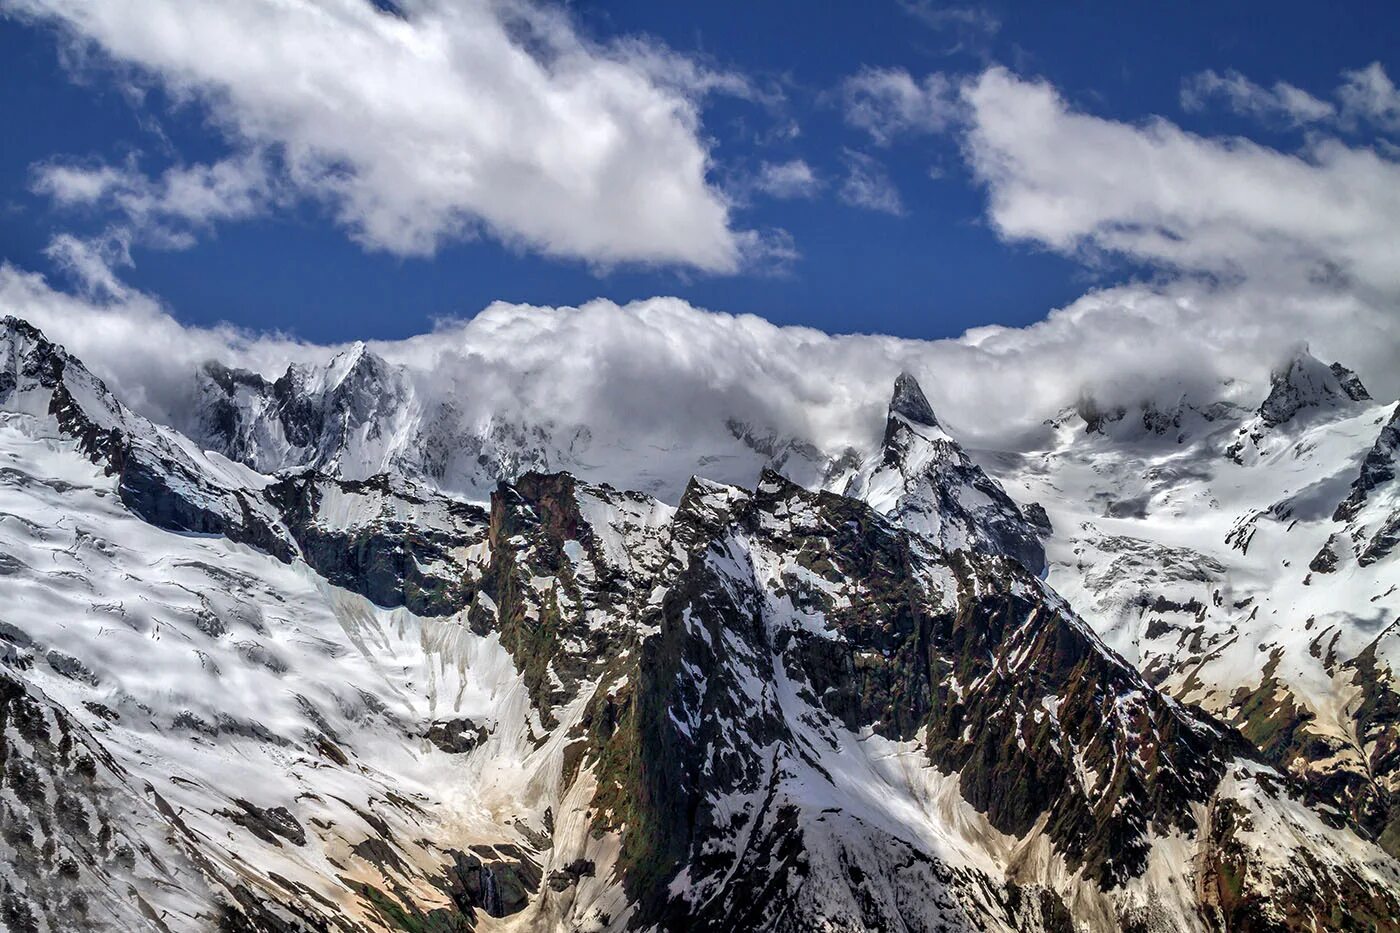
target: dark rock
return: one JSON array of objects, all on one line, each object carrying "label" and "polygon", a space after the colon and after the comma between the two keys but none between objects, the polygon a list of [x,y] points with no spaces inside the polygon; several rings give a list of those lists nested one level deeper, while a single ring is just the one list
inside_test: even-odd
[{"label": "dark rock", "polygon": [[1043,506],[1038,503],[1030,503],[1022,507],[1021,511],[1025,518],[1041,537],[1050,537],[1053,533],[1053,527],[1049,516]]},{"label": "dark rock", "polygon": [[[487,532],[487,513],[480,508],[445,497],[394,485],[385,474],[362,481],[343,480],[314,473],[306,473],[286,478],[268,486],[263,494],[278,510],[308,565],[333,583],[358,593],[384,607],[404,606],[421,615],[434,616],[453,613],[465,607],[472,593],[463,583],[467,572],[453,555],[455,551],[480,541]],[[333,486],[342,494],[361,497],[380,506],[380,513],[352,526],[333,525],[320,519],[320,508],[325,491]],[[393,517],[400,512],[411,514],[415,509],[429,510],[447,517],[447,525],[405,520]]]},{"label": "dark rock", "polygon": [[54,649],[49,651],[45,657],[50,668],[63,677],[93,685],[98,683],[98,677],[79,660]]},{"label": "dark rock", "polygon": [[1361,382],[1355,372],[1334,361],[1329,367],[1334,376],[1338,379],[1339,384],[1344,394],[1353,401],[1370,401],[1372,397]]},{"label": "dark rock", "polygon": [[463,718],[438,721],[431,724],[424,736],[441,750],[451,754],[462,754],[470,752],[487,740],[488,733],[485,728],[477,725],[470,719]]},{"label": "dark rock", "polygon": [[280,847],[279,839],[287,841],[298,847],[305,845],[306,839],[304,829],[289,811],[280,806],[264,809],[240,798],[235,798],[234,803],[241,807],[239,811],[219,811],[220,815],[247,829],[261,840]]},{"label": "dark rock", "polygon": [[1334,533],[1324,544],[1308,565],[1312,572],[1325,574],[1334,572],[1338,562],[1338,555],[1335,550],[1337,543],[1337,537]]},{"label": "dark rock", "polygon": [[1353,481],[1349,495],[1337,508],[1333,516],[1334,520],[1340,522],[1350,521],[1358,515],[1368,499],[1369,493],[1394,479],[1396,474],[1396,459],[1400,449],[1400,405],[1397,405],[1364,459],[1357,478]]},{"label": "dark rock", "polygon": [[595,869],[594,863],[590,860],[584,859],[576,859],[561,869],[557,869],[550,872],[548,880],[549,887],[556,892],[561,892],[576,884],[582,877],[593,877]]},{"label": "dark rock", "polygon": [[445,887],[461,911],[469,915],[473,909],[480,908],[492,917],[503,917],[519,912],[540,889],[542,874],[539,865],[522,850],[512,845],[475,845],[467,852],[453,851],[453,863],[444,878]]}]

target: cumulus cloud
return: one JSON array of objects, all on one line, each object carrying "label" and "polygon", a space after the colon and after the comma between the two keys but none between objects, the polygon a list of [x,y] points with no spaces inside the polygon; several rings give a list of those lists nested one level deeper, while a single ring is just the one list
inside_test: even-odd
[{"label": "cumulus cloud", "polygon": [[955,84],[945,74],[934,72],[918,82],[904,69],[866,68],[844,80],[841,89],[844,117],[847,124],[866,132],[877,145],[887,145],[900,136],[933,133],[945,130],[958,113]]},{"label": "cumulus cloud", "polygon": [[200,105],[239,157],[147,182],[123,170],[53,165],[41,170],[41,184],[68,201],[117,199],[124,209],[150,217],[166,211],[207,220],[239,215],[266,202],[268,179],[242,176],[265,153],[276,155],[277,185],[324,202],[355,239],[369,248],[405,255],[431,255],[444,241],[486,233],[509,243],[602,266],[618,263],[670,264],[717,272],[734,272],[761,242],[756,234],[734,228],[727,199],[707,178],[711,160],[697,114],[702,95],[719,92],[761,96],[746,80],[636,39],[603,45],[580,34],[566,15],[525,0],[404,0],[390,12],[366,0],[251,0],[231,4],[177,0],[0,0],[0,10],[58,28],[72,47],[99,53],[136,86],[159,85],[179,103]]},{"label": "cumulus cloud", "polygon": [[1287,82],[1277,81],[1269,88],[1258,85],[1233,69],[1222,74],[1212,70],[1206,70],[1186,80],[1182,85],[1181,100],[1183,107],[1189,110],[1201,110],[1213,99],[1221,99],[1233,112],[1263,118],[1281,118],[1296,127],[1332,118],[1336,115],[1336,107]]},{"label": "cumulus cloud", "polygon": [[809,198],[815,196],[821,187],[821,181],[807,162],[800,158],[780,163],[764,162],[761,167],[754,183],[755,188],[773,197],[782,199]]},{"label": "cumulus cloud", "polygon": [[839,193],[841,200],[850,205],[864,209],[896,215],[904,214],[904,205],[898,190],[879,161],[867,154],[852,150],[846,150],[843,155],[846,171]]},{"label": "cumulus cloud", "polygon": [[1400,208],[1400,164],[1372,148],[1347,146],[1334,139],[1318,139],[1301,154],[1285,153],[1241,139],[1205,139],[1158,118],[1138,126],[1076,112],[1049,83],[1022,79],[1001,68],[991,68],[964,86],[962,95],[971,112],[965,143],[970,166],[988,189],[990,223],[1006,239],[1032,241],[1061,252],[1110,251],[1176,271],[1249,276],[1258,281],[1294,282],[1300,278],[1344,280],[1377,294],[1400,295],[1400,264],[1397,260]]}]

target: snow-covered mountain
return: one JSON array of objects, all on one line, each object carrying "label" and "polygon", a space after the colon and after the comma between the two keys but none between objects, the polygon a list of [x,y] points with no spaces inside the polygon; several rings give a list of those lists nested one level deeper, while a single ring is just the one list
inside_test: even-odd
[{"label": "snow-covered mountain", "polygon": [[[81,364],[21,320],[0,323],[0,735],[0,918],[19,930],[1034,930],[1393,929],[1400,912],[1400,866],[1380,813],[1395,791],[1395,561],[1394,412],[1342,388],[1278,418],[1208,402],[1132,418],[1065,414],[1044,451],[968,452],[943,429],[913,377],[897,380],[883,436],[867,450],[828,451],[752,429],[736,411],[732,447],[663,451],[645,464],[613,438],[579,441],[581,426],[466,424],[363,348],[272,381],[211,365],[184,434],[136,416]],[[631,493],[601,482],[606,467],[651,488]],[[746,486],[714,480],[742,467],[753,469]],[[1246,427],[1251,456],[1229,455]]]},{"label": "snow-covered mountain", "polygon": [[1400,516],[1400,484],[1395,483],[1396,404],[1376,404],[1353,373],[1300,353],[1275,373],[1270,392],[1254,411],[1223,403],[1183,403],[1171,413],[1148,407],[1085,418],[1082,406],[1056,420],[1044,448],[988,457],[988,465],[1013,495],[1045,505],[1054,531],[1047,540],[1050,582],[1112,646],[1169,695],[1205,709],[1238,727],[1275,765],[1306,780],[1316,797],[1339,807],[1393,854],[1400,854],[1400,576],[1392,551]]}]

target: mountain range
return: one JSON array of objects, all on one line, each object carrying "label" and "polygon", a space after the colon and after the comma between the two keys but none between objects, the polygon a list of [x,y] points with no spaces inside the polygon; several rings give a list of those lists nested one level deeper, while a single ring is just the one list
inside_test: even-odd
[{"label": "mountain range", "polygon": [[151,422],[30,323],[0,321],[0,839],[0,920],[12,930],[302,931],[619,930],[1394,930],[1400,928],[1400,495],[1400,409],[1372,399],[1355,373],[1299,350],[1276,371],[1267,395],[1244,404],[1230,388],[1168,405],[1084,397],[1017,450],[968,449],[942,425],[913,373],[900,374],[869,445],[827,449],[733,411],[724,436],[662,449],[601,426],[467,415],[450,393],[431,393],[360,343],[324,364],[294,363],[274,378],[210,361],[174,424]]}]

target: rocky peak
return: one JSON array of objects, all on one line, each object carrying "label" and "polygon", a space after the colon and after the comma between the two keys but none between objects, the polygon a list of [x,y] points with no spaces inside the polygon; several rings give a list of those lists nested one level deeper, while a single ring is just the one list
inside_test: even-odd
[{"label": "rocky peak", "polygon": [[50,342],[41,331],[25,320],[12,316],[7,316],[0,320],[0,396],[8,396],[11,392],[38,385],[50,388],[57,385],[63,370],[70,358],[62,348]]},{"label": "rocky peak", "polygon": [[1370,396],[1354,372],[1338,363],[1325,364],[1303,348],[1295,353],[1285,366],[1271,374],[1271,391],[1258,410],[1258,415],[1265,426],[1274,427],[1287,422],[1304,409],[1369,400]]},{"label": "rocky peak", "polygon": [[1274,429],[1293,423],[1299,416],[1311,420],[1331,414],[1339,415],[1355,411],[1359,403],[1370,401],[1371,397],[1354,372],[1338,363],[1324,364],[1303,346],[1294,351],[1286,364],[1272,372],[1270,392],[1253,417],[1246,420],[1238,429],[1236,438],[1224,451],[1227,458],[1243,465],[1270,445]]},{"label": "rocky peak", "polygon": [[216,468],[173,430],[154,424],[126,408],[98,377],[30,324],[8,317],[0,325],[0,406],[37,418],[51,418],[59,433],[73,442],[77,450],[115,480],[115,491],[123,504],[142,519],[158,527],[185,532],[222,535],[257,547],[287,562],[294,552],[275,519],[248,489]]},{"label": "rocky peak", "polygon": [[323,372],[318,389],[340,400],[357,391],[373,390],[387,382],[390,367],[388,363],[369,349],[363,341],[357,341],[348,349],[334,356]]},{"label": "rocky peak", "polygon": [[915,424],[937,427],[939,423],[930,404],[915,377],[906,371],[900,373],[895,382],[889,409],[889,417],[899,416]]},{"label": "rocky peak", "polygon": [[998,483],[984,472],[939,424],[915,379],[905,372],[896,381],[884,438],[882,458],[859,472],[846,487],[845,494],[861,500],[943,550],[970,549],[1009,555],[1037,574],[1044,568],[1044,550],[1035,529]]},{"label": "rocky peak", "polygon": [[293,363],[272,382],[257,374],[209,362],[200,371],[198,403],[192,426],[198,441],[262,472],[309,467],[346,474],[350,478],[366,478],[389,467],[397,450],[390,449],[389,440],[399,437],[390,422],[407,410],[408,391],[395,368],[359,341],[323,364]]},{"label": "rocky peak", "polygon": [[122,435],[132,433],[129,414],[100,379],[30,323],[15,317],[0,319],[0,404],[11,410],[55,418],[61,431],[77,439],[84,452],[95,460],[109,457],[112,451],[123,444]]},{"label": "rocky peak", "polygon": [[15,353],[17,348],[25,344],[43,344],[51,346],[40,330],[25,320],[11,315],[7,315],[0,319],[0,345],[6,349],[7,354]]}]

